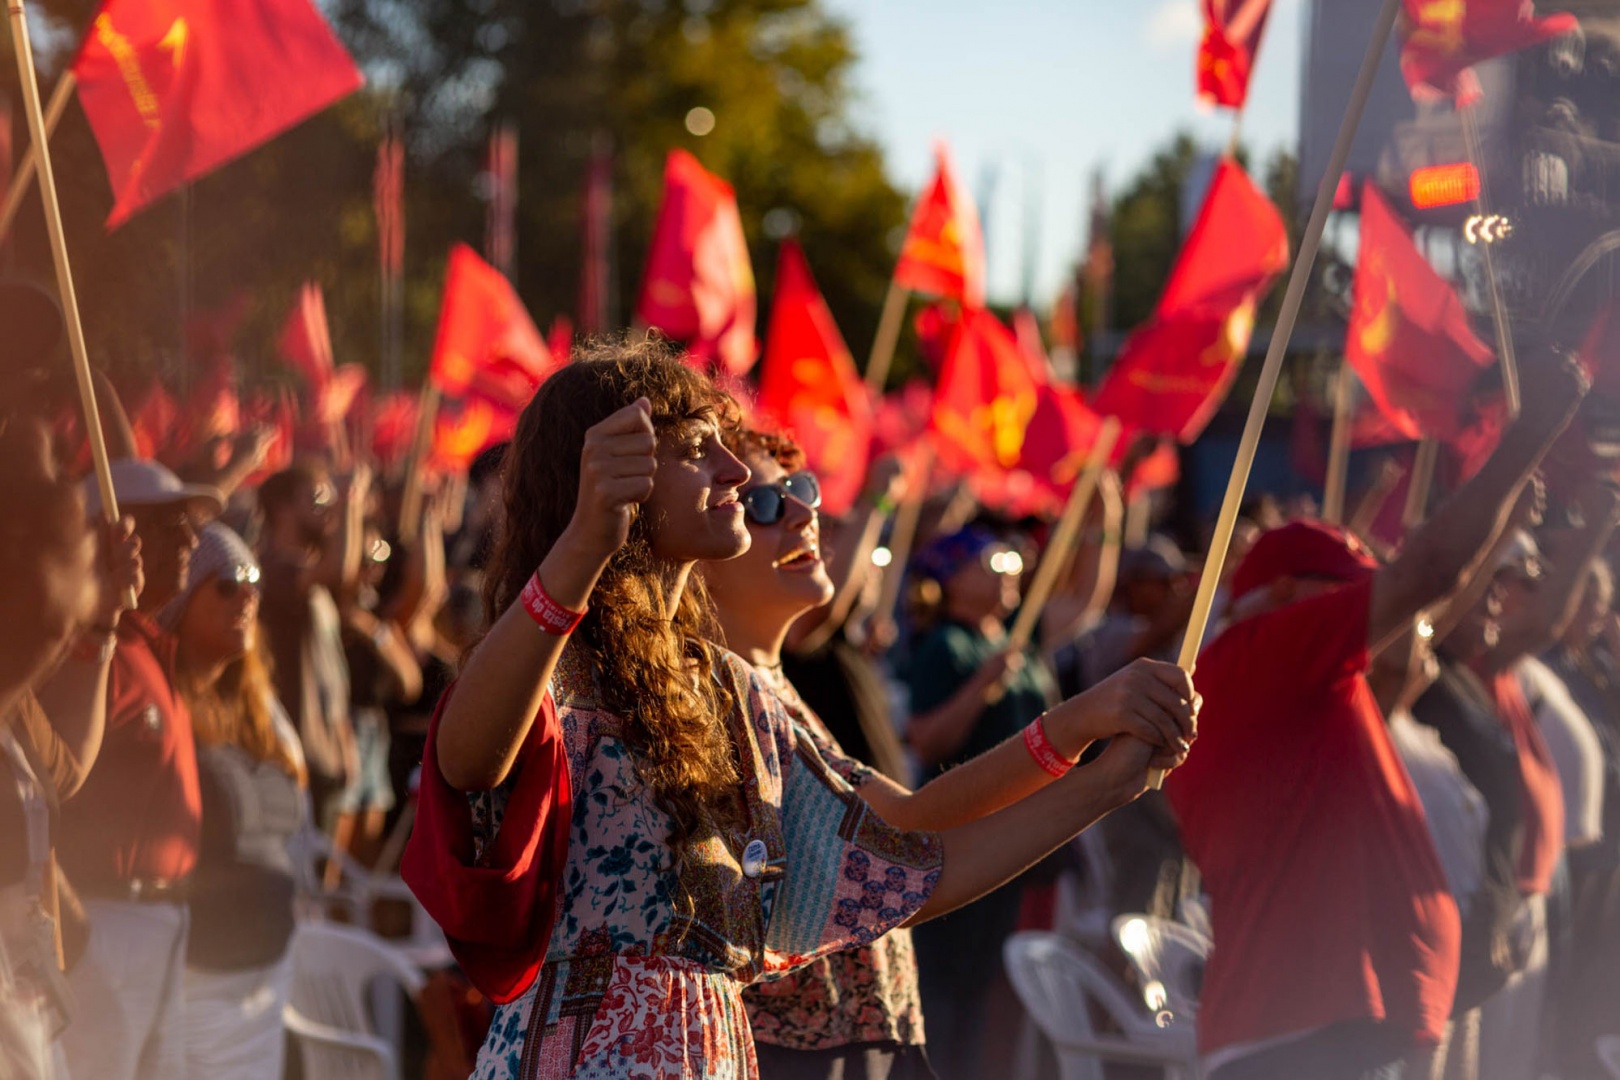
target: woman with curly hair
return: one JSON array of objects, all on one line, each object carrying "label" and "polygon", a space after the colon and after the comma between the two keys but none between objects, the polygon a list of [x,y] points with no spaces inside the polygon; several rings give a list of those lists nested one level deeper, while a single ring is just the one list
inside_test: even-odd
[{"label": "woman with curly hair", "polygon": [[608,345],[551,375],[519,420],[506,465],[503,523],[485,585],[489,628],[439,707],[424,759],[421,806],[403,870],[476,984],[500,1004],[474,1074],[479,1077],[756,1077],[758,1072],[740,987],[766,973],[783,972],[967,902],[1017,873],[1105,809],[1108,798],[1076,785],[1053,785],[1060,796],[1036,807],[1032,799],[999,831],[973,822],[943,834],[898,831],[872,812],[804,737],[746,664],[707,645],[713,615],[692,567],[743,554],[750,541],[738,492],[750,472],[722,443],[719,430],[734,406],[709,381],[655,346]]},{"label": "woman with curly hair", "polygon": [[282,1008],[290,991],[296,879],[288,842],[303,822],[304,768],[296,733],[279,706],[261,649],[258,621],[260,567],[240,536],[216,522],[201,529],[184,590],[160,613],[159,622],[176,636],[175,683],[190,712],[196,740],[203,826],[198,863],[191,879],[185,979],[187,1071],[193,1075],[224,1078],[280,1075],[283,1046]]},{"label": "woman with curly hair", "polygon": [[[913,791],[847,756],[829,730],[782,673],[781,650],[791,627],[803,613],[831,600],[835,589],[823,559],[819,518],[820,486],[797,444],[777,433],[739,427],[725,432],[725,442],[748,466],[752,476],[741,492],[751,543],[744,556],[700,565],[700,575],[714,603],[725,646],[745,661],[832,768],[886,821],[901,828],[948,830],[978,819],[1009,829],[1017,819],[1001,810],[1052,785],[1093,741],[1129,734],[1098,761],[1079,770],[1070,784],[1087,783],[1116,801],[1126,801],[1140,790],[1137,771],[1147,759],[1146,746],[1163,747],[1165,763],[1177,762],[1186,742],[1195,737],[1194,696],[1187,675],[1173,665],[1143,660],[1042,715],[1025,736],[1012,738]],[[750,987],[744,995],[763,1073],[772,1080],[929,1077],[917,967],[909,931],[901,928],[862,948],[830,955],[789,976]],[[1050,745],[1059,760],[1044,760],[1037,748]],[[1087,821],[1069,818],[1066,825],[1077,832]],[[1018,838],[1009,832],[1001,842],[1016,846]]]}]

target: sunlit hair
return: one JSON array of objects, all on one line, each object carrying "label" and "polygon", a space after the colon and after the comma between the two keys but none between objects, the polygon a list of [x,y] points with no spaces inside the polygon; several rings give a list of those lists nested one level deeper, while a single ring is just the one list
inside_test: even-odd
[{"label": "sunlit hair", "polygon": [[728,423],[722,433],[723,441],[731,451],[739,456],[751,454],[773,460],[788,473],[796,472],[805,466],[805,456],[801,447],[785,434],[751,426],[741,421],[740,417]]},{"label": "sunlit hair", "polygon": [[275,692],[257,621],[250,628],[246,653],[226,665],[213,685],[206,684],[195,671],[179,671],[176,683],[192,717],[192,727],[199,747],[234,745],[246,751],[256,761],[275,765],[302,784],[307,783],[297,757],[278,731],[273,716],[271,704]]},{"label": "sunlit hair", "polygon": [[[582,650],[594,670],[603,704],[623,721],[638,776],[673,822],[669,843],[679,866],[689,843],[710,830],[740,825],[739,776],[724,717],[735,704],[713,679],[711,655],[705,643],[714,624],[712,607],[697,575],[691,575],[672,618],[666,618],[662,599],[674,568],[653,555],[648,515],[637,514],[625,545],[612,557],[591,596],[588,612],[569,645]],[[735,408],[730,398],[659,342],[593,341],[575,352],[576,361],[550,376],[520,417],[505,463],[502,518],[484,584],[486,627],[492,624],[514,601],[571,520],[578,499],[580,462],[587,429],[643,396],[650,400],[655,429],[662,435],[684,420],[711,419],[723,425]]]}]

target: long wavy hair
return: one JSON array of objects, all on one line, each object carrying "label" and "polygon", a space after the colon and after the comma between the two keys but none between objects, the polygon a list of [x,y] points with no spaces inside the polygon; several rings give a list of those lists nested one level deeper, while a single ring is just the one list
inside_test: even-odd
[{"label": "long wavy hair", "polygon": [[193,730],[199,746],[236,745],[260,762],[272,764],[303,785],[307,783],[299,758],[278,732],[270,706],[275,692],[258,622],[251,627],[246,653],[226,665],[213,685],[206,684],[193,673],[183,670],[177,673],[176,684],[191,713]]},{"label": "long wavy hair", "polygon": [[[690,842],[712,829],[723,834],[740,823],[739,774],[725,718],[735,703],[712,676],[713,662],[707,641],[715,624],[712,607],[697,575],[690,575],[673,614],[664,610],[675,567],[653,555],[649,515],[637,514],[625,545],[609,560],[569,648],[581,649],[593,670],[602,704],[625,722],[625,736],[638,778],[673,822],[669,842],[678,869]],[[576,352],[576,361],[551,375],[521,415],[505,462],[503,515],[484,582],[485,626],[492,625],[512,603],[570,522],[578,499],[580,462],[587,429],[643,396],[651,402],[654,427],[661,434],[680,422],[705,416],[724,422],[736,408],[729,396],[683,362],[663,342],[592,342]]]}]

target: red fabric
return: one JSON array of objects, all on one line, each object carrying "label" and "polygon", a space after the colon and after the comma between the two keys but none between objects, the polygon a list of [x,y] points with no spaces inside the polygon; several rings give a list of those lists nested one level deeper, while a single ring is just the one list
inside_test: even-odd
[{"label": "red fabric", "polygon": [[306,0],[105,0],[72,66],[81,102],[102,151],[116,200],[106,226],[113,229],[153,200],[251,150],[359,88],[364,78],[316,8]]},{"label": "red fabric", "polygon": [[1170,774],[1165,785],[1186,849],[1200,869],[1211,898],[1215,947],[1207,967],[1198,1018],[1200,1051],[1298,1033],[1336,1022],[1372,1018],[1415,1046],[1438,1043],[1452,1007],[1460,958],[1460,920],[1415,791],[1391,741],[1366,679],[1371,577],[1235,623],[1206,648],[1197,664],[1196,683],[1204,698],[1198,743],[1185,765]]},{"label": "red fabric", "polygon": [[458,474],[466,471],[476,457],[489,447],[510,439],[515,430],[518,414],[481,399],[470,399],[459,403],[442,406],[436,416],[428,468],[443,473]]},{"label": "red fabric", "polygon": [[1523,798],[1522,835],[1516,872],[1518,888],[1526,895],[1548,895],[1552,877],[1562,852],[1565,833],[1564,806],[1561,785],[1555,764],[1541,734],[1516,674],[1510,670],[1498,674],[1491,681],[1494,700],[1499,714],[1512,735],[1517,751]]},{"label": "red fabric", "polygon": [[372,430],[372,452],[380,466],[385,469],[403,460],[410,447],[417,422],[419,407],[417,396],[414,392],[398,390],[388,393],[378,404]]},{"label": "red fabric", "polygon": [[859,495],[865,479],[873,429],[872,399],[838,330],[797,243],[789,239],[781,244],[771,316],[756,403],[757,410],[791,433],[820,477],[824,511],[836,515],[848,512]]},{"label": "red fabric", "polygon": [[1234,572],[1231,582],[1231,592],[1234,600],[1284,577],[1325,578],[1343,582],[1353,582],[1369,575],[1378,568],[1376,560],[1351,533],[1339,527],[1312,520],[1299,520],[1269,530],[1256,540]]},{"label": "red fabric", "polygon": [[156,460],[165,455],[180,421],[180,406],[160,381],[154,378],[130,414],[130,421],[135,436],[137,457]]},{"label": "red fabric", "polygon": [[317,283],[308,280],[300,288],[293,307],[284,323],[276,346],[281,356],[311,387],[320,387],[330,378],[334,367],[333,354],[323,292]]},{"label": "red fabric", "polygon": [[1246,101],[1254,62],[1270,11],[1271,0],[1204,0],[1204,30],[1198,54],[1196,71],[1198,98],[1210,104],[1241,110]]},{"label": "red fabric", "polygon": [[985,304],[985,262],[984,243],[976,208],[957,181],[946,145],[936,145],[936,172],[914,208],[893,279],[898,285],[928,295],[953,299],[972,309]]},{"label": "red fabric", "polygon": [[447,397],[477,397],[515,412],[522,410],[543,380],[558,366],[510,282],[465,244],[457,244],[451,252],[430,372],[433,383]]},{"label": "red fabric", "polygon": [[732,375],[744,375],[756,362],[756,286],[733,187],[703,168],[695,157],[683,150],[672,150],[666,161],[663,197],[654,230],[636,314],[638,320],[676,340],[686,342],[692,356],[715,362]]},{"label": "red fabric", "polygon": [[1354,304],[1346,337],[1346,355],[1378,408],[1407,438],[1435,437],[1449,440],[1461,432],[1470,388],[1482,369],[1494,362],[1493,352],[1475,335],[1467,313],[1452,287],[1433,270],[1378,190],[1369,182],[1363,189],[1360,252],[1354,280]]},{"label": "red fabric", "polygon": [[1236,377],[1251,336],[1255,309],[1277,274],[1287,266],[1289,254],[1286,229],[1274,205],[1234,161],[1223,159],[1216,171],[1207,196],[1150,321],[1132,334],[1098,391],[1093,404],[1100,414],[1117,416],[1129,428],[1176,435],[1184,444],[1196,439],[1220,405]]},{"label": "red fabric", "polygon": [[106,729],[100,753],[82,789],[62,807],[57,852],[71,879],[91,891],[136,878],[178,881],[188,876],[196,865],[200,841],[201,798],[190,712],[173,687],[175,640],[144,615],[127,612],[120,621],[117,650],[109,668]]},{"label": "red fabric", "polygon": [[515,765],[515,776],[500,829],[476,860],[474,854],[473,820],[467,796],[449,786],[436,765],[436,740],[444,708],[454,690],[454,685],[445,692],[430,724],[423,758],[416,820],[401,862],[401,875],[432,918],[442,927],[454,956],[475,987],[502,1005],[516,999],[533,983],[544,960],[556,914],[557,895],[567,859],[571,801],[570,780],[560,721],[552,697],[547,693]]},{"label": "red fabric", "polygon": [[1037,386],[1036,393],[1037,404],[1026,431],[1021,449],[1020,467],[1057,494],[1066,495],[1087,461],[1098,434],[1100,419],[1084,402],[1083,397],[1077,389],[1057,384]]},{"label": "red fabric", "polygon": [[1484,60],[1527,48],[1578,28],[1575,16],[1564,13],[1538,17],[1530,0],[1404,0],[1404,17],[1400,22],[1402,38],[1401,70],[1415,99],[1450,97],[1459,105],[1469,104],[1479,97],[1478,82],[1466,70]]},{"label": "red fabric", "polygon": [[1037,408],[1039,385],[1032,377],[1012,333],[984,308],[964,311],[953,332],[934,398],[930,428],[936,433],[940,461],[947,467],[962,472],[1009,470],[1018,467],[1026,433]]}]

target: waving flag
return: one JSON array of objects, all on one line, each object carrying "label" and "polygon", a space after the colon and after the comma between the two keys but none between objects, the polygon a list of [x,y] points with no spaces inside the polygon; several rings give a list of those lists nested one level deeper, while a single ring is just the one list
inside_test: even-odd
[{"label": "waving flag", "polygon": [[1038,408],[1040,384],[1034,379],[1012,333],[985,309],[964,310],[948,347],[934,401],[931,426],[938,435],[939,459],[948,467],[964,472],[1013,470],[1020,465],[1027,429]]},{"label": "waving flag", "polygon": [[1205,27],[1197,58],[1197,78],[1198,96],[1209,104],[1240,110],[1245,106],[1254,62],[1270,10],[1271,0],[1203,0]]},{"label": "waving flag", "polygon": [[463,243],[452,248],[429,377],[446,398],[480,398],[517,413],[523,408],[544,379],[558,366],[510,282]]},{"label": "waving flag", "polygon": [[1411,236],[1373,184],[1367,183],[1363,189],[1360,252],[1353,284],[1354,302],[1346,339],[1346,359],[1356,370],[1374,403],[1403,434],[1414,439],[1429,436],[1449,439],[1459,433],[1469,389],[1481,370],[1493,362],[1493,353],[1474,332],[1467,313],[1452,287],[1434,271],[1413,243]]},{"label": "waving flag", "polygon": [[1450,97],[1463,106],[1479,98],[1479,85],[1468,69],[1482,61],[1530,47],[1577,29],[1577,20],[1572,14],[1537,15],[1532,0],[1403,0],[1401,71],[1414,97]]},{"label": "waving flag", "polygon": [[1095,396],[1094,406],[1101,414],[1117,416],[1127,429],[1171,434],[1188,444],[1203,430],[1229,390],[1248,347],[1256,307],[1276,276],[1287,266],[1289,252],[1285,226],[1274,205],[1233,160],[1223,159],[1216,171],[1207,196],[1150,321],[1133,333]]},{"label": "waving flag", "polygon": [[821,479],[824,505],[829,514],[843,514],[852,507],[864,483],[873,428],[873,407],[867,389],[815,283],[801,249],[789,239],[781,244],[771,316],[756,405],[758,410],[792,433]]},{"label": "waving flag", "polygon": [[976,209],[957,182],[946,147],[941,143],[936,148],[936,173],[915,207],[893,279],[900,285],[924,294],[954,299],[968,307],[983,307],[985,300],[985,263],[984,244]]},{"label": "waving flag", "polygon": [[735,376],[746,373],[756,361],[756,287],[734,191],[729,184],[705,170],[694,156],[682,150],[673,150],[666,161],[663,199],[655,226],[636,318],[674,339],[686,342],[693,356],[717,361],[725,371]]},{"label": "waving flag", "polygon": [[362,75],[318,11],[306,0],[104,0],[71,67],[78,84],[80,100],[102,151],[116,201],[106,226],[113,229],[155,199],[249,151],[362,86]]}]

